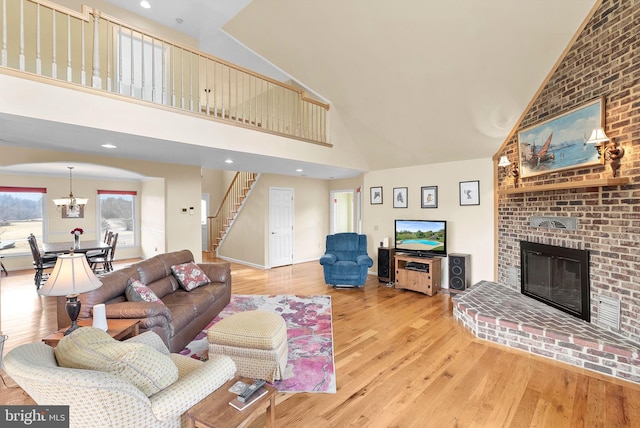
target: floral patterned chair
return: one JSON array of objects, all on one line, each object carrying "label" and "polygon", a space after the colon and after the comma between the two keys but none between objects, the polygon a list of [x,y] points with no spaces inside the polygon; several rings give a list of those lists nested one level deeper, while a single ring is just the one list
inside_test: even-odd
[{"label": "floral patterned chair", "polygon": [[[33,398],[38,405],[70,405],[70,427],[178,427],[186,425],[186,411],[224,384],[236,374],[236,366],[231,358],[224,356],[212,356],[205,362],[177,354],[170,354],[160,337],[151,331],[118,343],[133,344],[133,348],[146,353],[150,352],[160,355],[159,359],[169,360],[176,366],[166,371],[155,362],[150,362],[153,358],[141,363],[155,376],[159,376],[169,385],[157,391],[158,383],[148,384],[142,388],[139,383],[140,379],[129,379],[122,375],[122,367],[131,367],[132,352],[120,353],[114,362],[120,365],[118,369],[109,371],[108,364],[98,370],[62,367],[58,362],[60,352],[42,343],[33,343],[21,345],[7,353],[4,360],[4,369],[20,387]],[[90,330],[104,331],[90,327],[83,327],[63,339],[57,346],[64,346],[63,341],[73,341],[70,356],[78,352],[78,343],[89,344],[102,340],[98,333],[94,336]],[[82,357],[90,364],[104,360],[105,354],[96,357],[91,350]],[[141,365],[130,372],[139,377]],[[93,336],[82,340],[80,335]],[[114,357],[113,352],[106,357]]]}]

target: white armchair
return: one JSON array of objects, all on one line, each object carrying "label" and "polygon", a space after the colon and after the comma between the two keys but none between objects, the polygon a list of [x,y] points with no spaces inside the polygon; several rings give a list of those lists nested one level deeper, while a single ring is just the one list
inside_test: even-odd
[{"label": "white armchair", "polygon": [[139,389],[119,376],[101,371],[58,367],[53,348],[42,343],[32,343],[19,346],[8,353],[4,359],[4,370],[40,405],[70,405],[70,427],[179,427],[186,424],[185,414],[187,410],[224,384],[236,374],[236,366],[230,357],[213,355],[205,362],[177,354],[170,354],[160,337],[151,331],[127,340],[128,343],[143,343],[169,356],[178,368],[178,380],[160,391],[148,397]]}]

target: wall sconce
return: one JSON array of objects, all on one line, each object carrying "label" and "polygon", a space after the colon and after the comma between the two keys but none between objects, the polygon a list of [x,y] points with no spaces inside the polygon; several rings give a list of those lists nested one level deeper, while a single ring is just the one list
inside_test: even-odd
[{"label": "wall sconce", "polygon": [[[594,144],[599,156],[604,156],[605,161],[609,160],[612,171],[613,177],[617,177],[617,172],[620,166],[620,160],[624,155],[624,148],[618,145],[613,138],[609,138],[604,131],[603,128],[598,128],[593,130],[591,136],[586,142],[588,144]],[[610,142],[606,146],[602,144],[608,141]]]},{"label": "wall sconce", "polygon": [[[518,166],[514,164],[510,171],[508,172],[508,176],[512,176],[514,179],[514,186],[516,187],[518,186],[518,182],[519,174]],[[500,167],[507,167],[511,165],[511,163],[505,155],[502,155],[499,160],[498,165]]]}]

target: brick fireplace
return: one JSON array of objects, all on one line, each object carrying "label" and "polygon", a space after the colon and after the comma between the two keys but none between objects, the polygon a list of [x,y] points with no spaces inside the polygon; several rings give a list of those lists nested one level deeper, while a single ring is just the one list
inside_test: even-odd
[{"label": "brick fireplace", "polygon": [[[492,314],[483,315],[481,310],[463,305],[458,308],[461,322],[476,333],[487,327],[497,335],[512,336],[517,347],[524,348],[521,341],[554,341],[553,346],[581,347],[588,342],[598,345],[592,351],[582,348],[575,350],[586,355],[585,361],[611,349],[623,349],[614,344],[612,348],[599,341],[600,336],[609,333],[631,345],[615,364],[628,364],[636,382],[638,374],[638,344],[640,340],[640,191],[640,72],[636,59],[640,56],[640,44],[637,32],[631,31],[640,19],[640,3],[617,0],[603,0],[568,47],[564,55],[545,81],[520,122],[494,157],[497,176],[497,268],[496,286],[520,295],[521,274],[520,240],[589,251],[589,294],[590,324],[596,331],[591,338],[579,336],[577,343],[567,339],[575,335],[569,324],[554,327],[536,324],[533,314],[529,320],[512,320]],[[626,150],[617,179],[625,181],[611,181],[612,173],[608,164],[561,170],[514,180],[507,169],[497,167],[497,159],[504,154],[515,165],[519,164],[518,131],[564,113],[601,96],[604,100],[604,127],[607,134]],[[606,298],[620,305],[619,327],[603,327],[603,317],[598,303]],[[573,220],[576,228],[557,228],[531,222],[531,218],[551,217]],[[568,362],[561,352],[545,351],[549,357]],[[612,363],[604,363],[598,366],[612,368]]]},{"label": "brick fireplace", "polygon": [[468,330],[479,338],[597,372],[640,384],[640,345],[629,340],[602,327],[587,322],[493,282],[483,281],[453,298],[453,317]]}]

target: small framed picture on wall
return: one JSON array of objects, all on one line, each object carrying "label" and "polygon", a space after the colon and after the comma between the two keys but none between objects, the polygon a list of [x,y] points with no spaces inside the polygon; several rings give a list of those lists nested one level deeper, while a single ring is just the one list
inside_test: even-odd
[{"label": "small framed picture on wall", "polygon": [[479,185],[479,181],[465,181],[459,183],[460,191],[460,206],[476,205],[480,205]]},{"label": "small framed picture on wall", "polygon": [[371,187],[370,190],[370,202],[372,205],[377,204],[382,204],[383,202],[383,188],[381,187]]},{"label": "small framed picture on wall", "polygon": [[408,204],[407,195],[408,191],[407,187],[393,188],[393,208],[407,208]]},{"label": "small framed picture on wall", "polygon": [[438,186],[422,186],[421,189],[421,208],[438,208],[438,200],[437,202],[438,195],[437,190],[438,192]]}]

